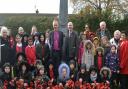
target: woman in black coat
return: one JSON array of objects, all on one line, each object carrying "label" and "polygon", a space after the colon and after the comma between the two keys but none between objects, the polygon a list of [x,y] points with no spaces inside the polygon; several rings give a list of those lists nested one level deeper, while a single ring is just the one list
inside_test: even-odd
[{"label": "woman in black coat", "polygon": [[47,65],[50,55],[50,52],[48,44],[45,44],[45,35],[44,34],[40,34],[39,38],[40,40],[40,45],[39,43],[36,47],[36,51],[37,59],[41,60],[43,65],[44,65],[46,69]]},{"label": "woman in black coat", "polygon": [[8,31],[7,27],[4,27],[4,25],[1,29],[1,35],[0,39],[1,53],[0,51],[1,57],[0,55],[1,58],[0,63],[0,67],[1,67],[7,62],[9,62],[11,65],[14,64],[15,58],[14,60],[14,55],[12,55],[12,48],[11,41],[14,41],[11,39],[10,41],[10,37],[8,35]]}]

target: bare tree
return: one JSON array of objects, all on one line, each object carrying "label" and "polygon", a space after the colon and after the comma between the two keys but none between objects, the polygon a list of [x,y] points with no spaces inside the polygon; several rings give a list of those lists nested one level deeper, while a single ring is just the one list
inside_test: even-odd
[{"label": "bare tree", "polygon": [[113,14],[119,15],[120,14],[124,14],[128,13],[128,0],[69,0],[72,2],[74,10],[74,13],[77,13],[84,8],[88,7],[89,5],[93,11],[94,10],[99,11],[100,14],[101,12],[106,10],[106,11],[110,10],[114,13]]}]

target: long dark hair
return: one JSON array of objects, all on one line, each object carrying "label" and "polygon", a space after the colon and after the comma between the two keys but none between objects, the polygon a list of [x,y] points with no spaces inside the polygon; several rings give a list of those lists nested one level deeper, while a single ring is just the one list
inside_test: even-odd
[{"label": "long dark hair", "polygon": [[[45,33],[40,33],[39,38],[39,40],[41,44],[45,44]],[[42,37],[40,36],[44,36],[44,41],[42,43],[40,39]]]}]

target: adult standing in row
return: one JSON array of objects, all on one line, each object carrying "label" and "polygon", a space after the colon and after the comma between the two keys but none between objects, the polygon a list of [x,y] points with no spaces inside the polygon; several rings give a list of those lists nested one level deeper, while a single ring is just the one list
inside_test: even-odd
[{"label": "adult standing in row", "polygon": [[[49,39],[50,44],[51,48],[51,57],[54,63],[55,71],[55,73],[59,72],[58,71],[58,68],[60,64],[62,55],[61,56],[62,52],[63,40],[64,34],[63,36],[63,32],[59,31],[59,24],[58,19],[54,19],[53,22],[53,31],[50,32]],[[56,74],[55,75],[56,78],[58,74]]]},{"label": "adult standing in row", "polygon": [[68,22],[67,26],[68,30],[67,29],[66,35],[64,41],[64,45],[63,52],[64,50],[63,54],[64,52],[63,56],[64,54],[64,59],[68,64],[70,60],[75,60],[77,56],[78,45],[79,45],[78,39],[78,35],[76,31],[75,31],[73,27],[73,23],[72,22]]},{"label": "adult standing in row", "polygon": [[120,42],[119,51],[120,67],[120,77],[121,75],[120,80],[121,88],[119,89],[128,89],[128,82],[127,84],[128,78],[128,38],[127,33],[125,33],[126,37],[126,39],[123,39],[121,43]]},{"label": "adult standing in row", "polygon": [[13,60],[13,54],[12,56],[10,51],[12,50],[11,45],[10,37],[9,36],[8,32],[8,28],[4,26],[1,28],[1,35],[0,39],[1,43],[0,42],[1,46],[0,44],[1,48],[0,51],[1,49],[1,54],[0,67],[1,67],[7,62],[9,62],[12,66],[14,64],[15,60],[14,58]]},{"label": "adult standing in row", "polygon": [[100,24],[100,28],[98,30],[97,28],[96,34],[100,39],[104,36],[107,36],[109,40],[111,37],[110,32],[107,28],[106,26],[106,22],[105,21],[101,21],[103,22],[100,22],[99,26]]}]

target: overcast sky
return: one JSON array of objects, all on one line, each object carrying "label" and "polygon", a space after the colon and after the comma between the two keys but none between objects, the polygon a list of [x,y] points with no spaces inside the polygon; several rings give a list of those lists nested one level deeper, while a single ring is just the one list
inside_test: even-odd
[{"label": "overcast sky", "polygon": [[[38,8],[39,9],[39,13],[59,13],[59,4],[60,0],[0,0],[0,13],[35,13],[35,8]],[[69,6],[68,10],[69,14],[71,14],[73,10],[71,4],[69,3],[68,7]]]}]

